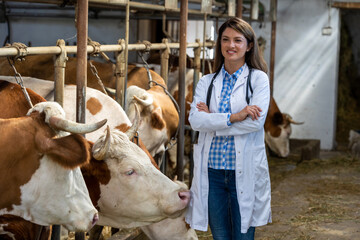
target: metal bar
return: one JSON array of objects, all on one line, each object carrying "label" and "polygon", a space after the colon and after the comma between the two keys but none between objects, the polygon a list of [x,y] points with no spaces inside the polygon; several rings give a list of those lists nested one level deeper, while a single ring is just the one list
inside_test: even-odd
[{"label": "metal bar", "polygon": [[[57,46],[45,46],[43,47],[30,47],[26,48],[26,55],[43,55],[50,54],[59,55],[62,50]],[[161,43],[153,43],[150,48],[150,50],[162,50],[168,48],[166,47],[177,49],[181,48],[179,43],[167,43],[169,44]],[[119,52],[124,50],[126,48],[122,45],[100,45],[100,52]],[[18,54],[18,50],[14,47],[8,47],[6,48],[0,48],[0,56],[15,56]],[[146,50],[146,45],[142,43],[138,43],[134,44],[128,44],[128,50],[131,51]],[[211,42],[204,43],[187,43],[185,47],[190,48],[198,47],[203,45],[211,48],[215,46],[215,44]],[[68,54],[72,54],[77,53],[77,46],[64,46],[65,50]],[[86,48],[87,53],[94,53],[95,49],[93,46],[89,45]]]},{"label": "metal bar", "polygon": [[64,91],[65,77],[65,72],[67,57],[66,51],[64,47],[65,47],[65,42],[62,38],[57,41],[57,45],[62,49],[61,55],[57,55],[54,65],[54,85],[55,90],[54,99],[57,102],[62,106],[63,106]]},{"label": "metal bar", "polygon": [[[168,77],[169,59],[169,49],[167,48],[163,50],[161,50],[161,76],[164,80],[167,86],[168,81]],[[167,44],[168,43],[168,39],[166,38],[162,40],[162,44],[163,43]]]},{"label": "metal bar", "polygon": [[51,240],[60,240],[61,226],[62,225],[53,225],[52,227]]},{"label": "metal bar", "polygon": [[180,109],[179,120],[179,131],[177,145],[177,168],[176,172],[179,180],[182,181],[184,176],[183,175],[184,166],[183,162],[184,150],[184,136],[185,114],[185,87],[186,65],[186,40],[188,9],[188,0],[181,0],[181,4],[180,13],[181,16],[180,21],[180,48],[179,53],[180,51],[179,58],[179,104]]},{"label": "metal bar", "polygon": [[275,59],[275,55],[276,35],[276,25],[277,9],[277,0],[271,0],[271,8],[270,6],[272,19],[271,38],[271,43],[270,62],[270,93],[272,97],[273,95],[273,89],[274,77]]},{"label": "metal bar", "polygon": [[87,41],[88,23],[87,19],[88,15],[88,0],[79,0],[77,3],[77,42],[78,46],[77,51],[77,67],[76,74],[77,96],[77,103],[76,120],[81,123],[85,123],[85,109],[86,105],[85,98],[86,94],[87,76]]},{"label": "metal bar", "polygon": [[[201,64],[201,47],[198,47],[193,49],[194,51],[194,66],[193,64],[194,72],[193,91],[192,93],[194,97],[195,96],[195,92],[196,86],[199,80]],[[190,161],[189,186],[190,188],[192,184],[193,172],[194,167],[193,150],[193,144],[195,143],[196,139],[196,133],[194,130],[190,129],[191,133],[191,143],[192,143],[190,155]],[[195,39],[197,40],[195,41],[200,43],[200,39]]]},{"label": "metal bar", "polygon": [[127,75],[128,65],[128,54],[129,36],[129,32],[130,6],[130,0],[125,0],[127,1],[126,10],[126,15],[125,38],[125,42],[124,61],[125,68],[124,71],[124,80],[121,87],[122,87],[122,94],[123,92],[122,98],[122,102],[121,106],[125,109],[126,103],[126,95],[127,83],[127,79],[128,73]]},{"label": "metal bar", "polygon": [[[179,13],[181,9],[177,8],[167,8],[164,6],[152,4],[138,2],[134,2],[130,1],[130,8],[132,9],[143,10],[149,10],[162,12],[173,13]],[[107,0],[90,0],[88,4],[92,7],[99,7],[115,9],[125,9],[126,7],[126,3],[120,2],[110,2]],[[11,0],[10,1],[17,2],[21,2],[42,3],[60,5],[64,2],[61,0]],[[209,17],[214,17],[227,18],[230,16],[227,14],[225,14],[221,12],[213,12],[208,14]],[[203,12],[199,11],[201,10],[187,9],[189,15],[198,15],[203,16]],[[213,2],[213,5],[218,6],[222,5],[220,4],[214,4]]]},{"label": "metal bar", "polygon": [[356,2],[333,2],[332,5],[332,7],[336,8],[347,9],[360,9],[360,3]]},{"label": "metal bar", "polygon": [[258,19],[259,11],[259,0],[252,0],[251,3],[251,20],[256,20]]},{"label": "metal bar", "polygon": [[206,25],[207,13],[204,14],[204,18],[203,22],[204,20],[203,29],[204,27],[203,32],[203,50],[202,65],[202,72],[204,75],[205,71],[205,54],[206,48],[205,50],[206,34]]},{"label": "metal bar", "polygon": [[[123,100],[125,96],[123,91],[125,86],[125,53],[126,52],[122,51],[116,54],[116,71],[115,69],[116,76],[116,94],[115,99],[121,106],[125,106],[122,104],[124,104]],[[119,41],[119,45],[124,46],[125,46],[125,41],[124,39],[120,39]],[[126,110],[124,107],[123,108]]]},{"label": "metal bar", "polygon": [[239,18],[242,18],[242,12],[243,4],[243,0],[237,0],[236,12],[236,16]]}]

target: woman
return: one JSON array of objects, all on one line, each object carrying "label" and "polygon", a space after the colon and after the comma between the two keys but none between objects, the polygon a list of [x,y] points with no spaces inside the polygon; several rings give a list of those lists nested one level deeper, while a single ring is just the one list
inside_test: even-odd
[{"label": "woman", "polygon": [[266,63],[260,55],[255,34],[250,25],[241,19],[237,18],[230,18],[220,28],[216,46],[215,65],[216,73],[207,75],[201,78],[197,86],[189,117],[189,121],[193,129],[199,132],[198,143],[194,145],[194,175],[191,188],[192,198],[186,220],[192,228],[206,232],[209,223],[214,240],[254,239],[255,227],[264,225],[271,221],[271,195],[269,174],[264,139],[264,124],[270,100],[270,90]]}]

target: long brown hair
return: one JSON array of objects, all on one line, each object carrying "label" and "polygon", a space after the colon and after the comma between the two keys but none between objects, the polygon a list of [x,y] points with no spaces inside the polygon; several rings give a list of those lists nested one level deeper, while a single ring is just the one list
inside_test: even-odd
[{"label": "long brown hair", "polygon": [[221,39],[222,35],[226,28],[230,28],[244,35],[247,41],[247,44],[253,43],[253,47],[245,54],[245,61],[249,67],[261,70],[267,73],[268,69],[267,65],[263,57],[260,53],[258,44],[255,33],[251,26],[245,21],[237,17],[233,17],[224,22],[219,29],[218,33],[218,37],[216,43],[215,53],[214,68],[215,70],[219,70],[224,62],[224,58],[221,51]]}]

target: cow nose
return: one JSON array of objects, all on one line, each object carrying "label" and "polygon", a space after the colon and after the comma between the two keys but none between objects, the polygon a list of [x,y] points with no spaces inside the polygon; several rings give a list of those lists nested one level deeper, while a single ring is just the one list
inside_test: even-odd
[{"label": "cow nose", "polygon": [[95,213],[93,217],[92,224],[92,228],[94,226],[99,219],[98,213]]},{"label": "cow nose", "polygon": [[182,202],[184,202],[185,206],[186,205],[189,203],[190,197],[190,192],[188,191],[180,191],[178,194],[178,195]]}]

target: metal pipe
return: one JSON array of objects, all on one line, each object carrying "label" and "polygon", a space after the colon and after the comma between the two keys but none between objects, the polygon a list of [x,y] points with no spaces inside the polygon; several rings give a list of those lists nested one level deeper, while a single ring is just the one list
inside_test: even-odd
[{"label": "metal pipe", "polygon": [[204,75],[205,71],[205,54],[206,48],[205,50],[206,34],[206,25],[207,13],[205,13],[204,16],[203,35],[203,50],[202,65],[202,72]]},{"label": "metal pipe", "polygon": [[[59,55],[62,50],[57,46],[45,46],[43,47],[30,47],[26,48],[26,55],[45,55],[50,54]],[[167,47],[175,49],[180,49],[180,43],[167,43],[169,44],[161,43],[154,43],[150,46],[150,50],[162,50],[167,48]],[[100,45],[100,52],[120,52],[125,49],[124,45]],[[18,54],[18,50],[14,47],[7,47],[5,48],[0,48],[0,56],[15,56]],[[142,43],[138,43],[134,44],[128,44],[128,51],[133,51],[146,50],[146,45]],[[201,46],[205,46],[211,48],[215,46],[215,43],[209,42],[203,43],[205,44],[199,43],[187,43],[186,46],[188,48],[193,48]],[[77,53],[77,46],[64,46],[65,50],[68,54],[72,54]],[[86,46],[87,53],[94,53],[95,49],[92,45]]]},{"label": "metal pipe", "polygon": [[[164,80],[167,86],[168,81],[168,77],[169,59],[169,49],[167,48],[163,50],[161,50],[161,76]],[[162,44],[163,43],[167,44],[168,43],[168,39],[166,38],[162,40]]]},{"label": "metal pipe", "polygon": [[[115,72],[116,78],[116,94],[115,99],[126,111],[123,100],[125,99],[124,93],[125,85],[125,74],[126,76],[125,69],[125,60],[126,62],[125,55],[125,51],[122,51],[116,54],[116,68]],[[124,38],[119,40],[119,45],[124,46],[125,49],[125,42]]]},{"label": "metal pipe", "polygon": [[275,59],[275,55],[276,35],[276,30],[277,6],[277,0],[271,0],[271,16],[272,20],[271,37],[271,43],[270,62],[270,93],[272,97],[273,95],[273,89],[274,77]]},{"label": "metal pipe", "polygon": [[181,16],[180,21],[180,48],[179,53],[180,51],[179,58],[179,91],[178,89],[179,97],[179,105],[180,109],[179,122],[179,131],[177,145],[177,168],[176,172],[179,180],[182,181],[183,179],[183,174],[184,166],[183,162],[184,154],[184,141],[185,109],[185,87],[186,65],[186,48],[187,44],[186,43],[187,37],[186,33],[187,29],[188,4],[188,0],[181,0],[180,13]]},{"label": "metal pipe", "polygon": [[54,85],[55,90],[54,99],[57,102],[62,106],[63,106],[64,91],[65,77],[65,72],[67,57],[66,51],[64,47],[65,47],[65,42],[62,38],[57,41],[57,45],[62,49],[61,54],[56,56],[56,59],[54,63]]},{"label": "metal pipe", "polygon": [[[131,10],[132,9],[143,10],[148,10],[164,12],[171,13],[177,13],[181,12],[180,9],[169,8],[165,8],[165,6],[158,5],[138,2],[129,1]],[[89,0],[88,4],[92,7],[110,8],[114,10],[118,9],[122,9],[126,8],[126,3],[122,2],[111,2],[108,0]],[[64,2],[61,0],[13,0],[11,1],[18,2],[25,2],[40,3],[60,5]],[[227,14],[225,14],[221,12],[213,12],[208,14],[209,17],[215,17],[226,18],[231,17]],[[198,15],[203,16],[203,12],[196,10],[192,9],[188,9],[188,14],[194,15]],[[215,2],[212,4],[216,6],[220,6],[220,4],[214,4]]]},{"label": "metal pipe", "polygon": [[243,0],[237,0],[236,17],[237,16],[238,18],[242,18],[242,12],[243,4]]},{"label": "metal pipe", "polygon": [[128,54],[129,36],[129,32],[130,6],[130,0],[127,0],[126,11],[126,17],[125,36],[125,43],[124,62],[125,67],[124,72],[124,81],[122,87],[123,96],[122,97],[122,105],[121,105],[125,110],[126,102],[126,95],[127,83],[127,79],[128,73],[127,75],[128,65]]},{"label": "metal pipe", "polygon": [[86,105],[85,98],[86,94],[87,78],[87,54],[88,20],[87,22],[88,16],[88,0],[79,0],[77,3],[77,42],[78,46],[77,51],[77,67],[76,74],[77,96],[77,102],[76,120],[81,123],[85,123],[85,109]]}]

